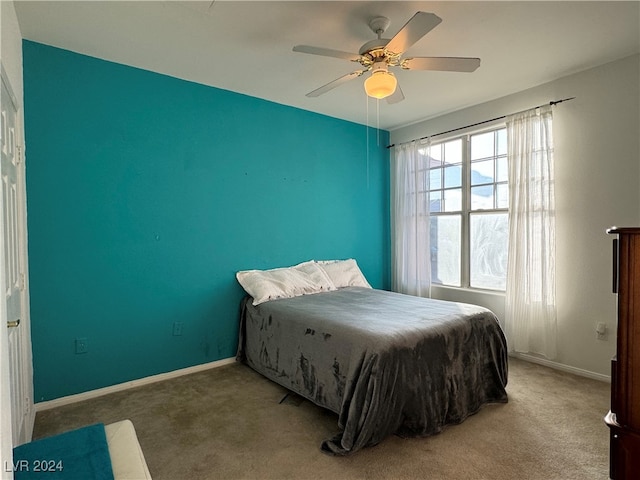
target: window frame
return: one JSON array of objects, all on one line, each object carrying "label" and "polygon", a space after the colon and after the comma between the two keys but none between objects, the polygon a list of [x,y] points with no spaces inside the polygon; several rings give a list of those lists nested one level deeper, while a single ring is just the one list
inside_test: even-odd
[{"label": "window frame", "polygon": [[[461,210],[435,212],[430,210],[430,217],[449,216],[459,215],[461,225],[460,236],[460,286],[432,281],[432,285],[441,288],[461,289],[498,294],[504,294],[506,289],[494,289],[471,286],[471,215],[478,215],[502,213],[509,213],[508,200],[506,207],[498,208],[496,203],[497,185],[504,184],[509,185],[508,176],[506,181],[499,181],[497,173],[497,160],[503,156],[498,154],[497,144],[494,143],[494,156],[488,158],[494,159],[494,182],[482,185],[492,185],[494,192],[494,208],[488,209],[487,208],[471,210],[472,167],[473,163],[471,159],[471,138],[474,136],[504,130],[506,136],[506,123],[496,123],[481,129],[471,130],[461,134],[440,138],[436,142],[432,142],[430,146],[443,144],[460,140],[462,141],[461,180]],[[442,187],[436,190],[445,191],[444,177],[441,181]],[[444,169],[444,159],[440,168]],[[430,231],[433,224],[430,220]],[[431,189],[429,189],[429,199],[431,194]],[[493,141],[497,142],[497,135]],[[504,156],[508,155],[508,149]]]}]

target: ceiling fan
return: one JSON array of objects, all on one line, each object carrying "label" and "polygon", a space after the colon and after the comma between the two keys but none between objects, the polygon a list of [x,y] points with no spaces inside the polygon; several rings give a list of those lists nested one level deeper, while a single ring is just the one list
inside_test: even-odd
[{"label": "ceiling fan", "polygon": [[381,38],[391,22],[385,17],[376,17],[370,20],[369,26],[378,38],[365,43],[356,54],[324,48],[304,45],[295,45],[292,51],[343,59],[359,63],[365,68],[347,74],[321,87],[306,94],[307,97],[317,97],[348,81],[361,76],[370,70],[371,74],[366,80],[364,86],[367,95],[379,99],[386,98],[388,103],[396,103],[402,101],[405,97],[393,73],[389,72],[389,67],[400,67],[405,70],[428,70],[466,72],[473,72],[480,66],[480,59],[463,57],[427,57],[401,58],[404,52],[440,23],[442,19],[435,14],[418,11],[392,39]]}]

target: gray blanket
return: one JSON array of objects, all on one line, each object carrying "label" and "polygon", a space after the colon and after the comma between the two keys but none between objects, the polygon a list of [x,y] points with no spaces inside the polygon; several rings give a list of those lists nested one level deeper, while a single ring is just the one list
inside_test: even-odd
[{"label": "gray blanket", "polygon": [[344,455],[378,443],[388,435],[425,436],[441,431],[447,424],[459,423],[489,402],[505,402],[508,367],[506,341],[495,315],[482,307],[422,298],[368,288],[351,287],[335,291],[271,301],[253,307],[250,296],[243,301],[237,358],[273,381],[338,414],[341,431],[336,437],[324,441],[321,449],[336,454]]}]

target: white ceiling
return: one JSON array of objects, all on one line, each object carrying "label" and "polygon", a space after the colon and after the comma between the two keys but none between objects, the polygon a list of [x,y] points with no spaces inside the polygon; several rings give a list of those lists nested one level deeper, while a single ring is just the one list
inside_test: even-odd
[{"label": "white ceiling", "polygon": [[[640,52],[640,5],[639,1],[611,2],[575,1],[495,2],[323,1],[208,1],[203,2],[53,1],[14,1],[23,38],[100,58],[364,124],[379,124],[381,128],[392,129],[513,93],[583,70]],[[367,99],[362,87],[364,75],[317,98],[306,98],[306,93],[360,67],[345,60],[291,52],[294,45],[303,44],[357,53],[361,45],[376,37],[366,24],[371,17],[382,15],[390,18],[391,24],[384,37],[391,38],[417,10],[435,13],[443,19],[442,23],[411,47],[405,56],[458,56],[481,57],[481,67],[473,73],[460,73],[394,70],[406,97],[403,102],[392,105]]]}]

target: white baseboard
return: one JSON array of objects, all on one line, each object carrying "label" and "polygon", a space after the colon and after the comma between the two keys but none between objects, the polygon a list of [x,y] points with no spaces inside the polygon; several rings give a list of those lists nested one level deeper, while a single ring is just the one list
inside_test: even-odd
[{"label": "white baseboard", "polygon": [[[235,357],[231,357],[216,361],[134,380],[111,386],[55,399],[48,401],[40,402],[35,404],[35,411],[38,412],[95,398],[109,394],[182,376],[198,372],[231,364],[235,362]],[[511,352],[510,356],[534,363],[588,378],[610,383],[612,378],[606,375],[600,374],[559,363],[529,354]]]},{"label": "white baseboard", "polygon": [[35,411],[38,412],[102,396],[113,393],[178,377],[234,363],[236,357],[232,357],[208,363],[185,368],[169,372],[134,380],[111,386],[77,394],[66,396],[48,401],[40,402],[35,404]]},{"label": "white baseboard", "polygon": [[610,376],[597,373],[571,366],[552,361],[547,359],[524,353],[511,352],[509,355],[529,362],[539,364],[551,368],[573,374],[609,383],[611,383],[611,378]]}]

